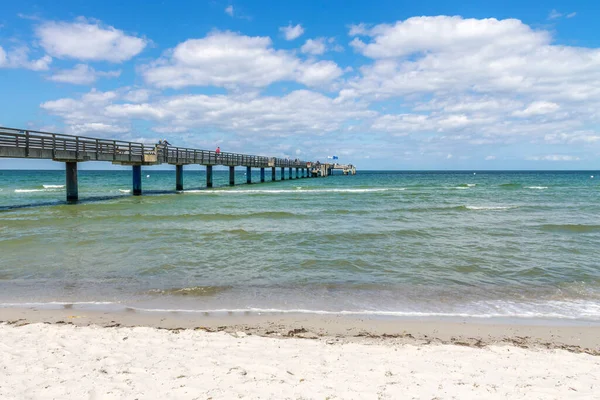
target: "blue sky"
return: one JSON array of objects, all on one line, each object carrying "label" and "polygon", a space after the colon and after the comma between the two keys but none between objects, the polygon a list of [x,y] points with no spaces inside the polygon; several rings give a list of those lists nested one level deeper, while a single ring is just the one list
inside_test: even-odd
[{"label": "blue sky", "polygon": [[[167,137],[174,145],[271,155],[317,160],[334,154],[365,169],[600,169],[600,38],[595,31],[600,9],[594,1],[431,1],[425,2],[391,1],[161,1],[24,1],[3,3],[0,24],[0,123],[4,126],[151,142]],[[0,168],[63,168],[59,163],[2,159]],[[88,168],[107,168],[89,163]]]}]

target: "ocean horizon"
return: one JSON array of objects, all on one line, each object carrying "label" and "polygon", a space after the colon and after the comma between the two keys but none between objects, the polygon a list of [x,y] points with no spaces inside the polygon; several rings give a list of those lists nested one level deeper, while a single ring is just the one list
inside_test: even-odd
[{"label": "ocean horizon", "polygon": [[[80,203],[67,205],[64,200],[64,170],[0,170],[0,307],[77,308],[155,312],[305,313],[419,318],[440,317],[600,322],[600,266],[597,260],[600,231],[599,174],[594,171],[368,171],[358,170],[357,175],[269,182],[260,184],[228,186],[228,171],[215,170],[214,188],[206,189],[204,170],[185,170],[183,192],[175,192],[175,171],[143,169],[143,197],[131,197],[131,170],[79,170]],[[246,182],[243,169],[236,171],[236,182]],[[259,182],[259,171],[255,169],[251,180]]]}]

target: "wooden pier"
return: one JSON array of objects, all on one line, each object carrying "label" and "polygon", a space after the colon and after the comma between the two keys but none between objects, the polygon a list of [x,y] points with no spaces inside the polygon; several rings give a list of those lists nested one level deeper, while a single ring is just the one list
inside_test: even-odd
[{"label": "wooden pier", "polygon": [[350,165],[350,169],[341,168],[336,164],[322,164],[315,162],[223,152],[159,145],[151,145],[135,142],[94,138],[20,129],[0,127],[0,158],[9,158],[48,159],[59,162],[64,162],[66,167],[66,201],[78,201],[78,190],[77,167],[79,162],[92,161],[102,161],[120,165],[132,166],[132,195],[142,195],[142,180],[141,167],[168,164],[176,166],[175,190],[183,191],[183,166],[194,164],[206,166],[206,186],[210,188],[213,184],[213,165],[229,166],[229,184],[234,185],[235,167],[246,167],[246,183],[251,183],[251,168],[260,168],[260,181],[265,183],[265,168],[271,168],[271,181],[276,181],[276,168],[281,168],[281,180],[285,180],[285,170],[288,170],[288,179],[293,179],[330,176],[334,169],[343,169],[345,175],[350,171],[355,174],[355,168]]}]

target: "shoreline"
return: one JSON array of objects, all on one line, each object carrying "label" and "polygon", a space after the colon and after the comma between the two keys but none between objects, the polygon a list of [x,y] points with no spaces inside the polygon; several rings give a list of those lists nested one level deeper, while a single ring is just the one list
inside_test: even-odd
[{"label": "shoreline", "polygon": [[325,341],[360,342],[370,341],[385,342],[390,341],[397,344],[424,345],[431,344],[456,345],[479,348],[497,345],[508,345],[536,349],[560,349],[572,352],[600,356],[600,323],[583,323],[576,325],[520,324],[490,320],[473,322],[473,319],[453,320],[426,318],[370,318],[347,315],[287,314],[263,314],[209,315],[172,312],[164,313],[142,313],[133,311],[113,312],[82,310],[73,308],[51,309],[19,308],[0,308],[0,325],[23,326],[38,323],[81,326],[116,327],[144,327],[176,331],[189,330],[200,330],[208,332],[223,332],[235,335],[240,332],[249,335],[277,338],[299,338]]}]

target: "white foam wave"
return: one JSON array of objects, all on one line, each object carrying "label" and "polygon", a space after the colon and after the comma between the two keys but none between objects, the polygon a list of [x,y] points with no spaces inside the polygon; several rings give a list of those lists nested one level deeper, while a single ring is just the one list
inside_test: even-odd
[{"label": "white foam wave", "polygon": [[15,189],[14,192],[17,193],[26,193],[43,192],[55,191],[58,189]]},{"label": "white foam wave", "polygon": [[129,189],[119,189],[119,192],[124,193],[129,193],[132,191]]},{"label": "white foam wave", "polygon": [[203,189],[197,190],[186,190],[185,193],[212,194],[226,195],[243,194],[284,194],[288,193],[292,194],[303,193],[312,193],[316,194],[321,193],[366,193],[377,192],[400,191],[406,190],[403,188],[370,188],[358,189],[360,188],[353,189],[349,188],[343,189],[304,189],[299,188],[295,189],[291,189],[255,190],[225,190],[227,189],[220,190],[216,189],[204,190]]},{"label": "white foam wave", "polygon": [[64,185],[44,185],[42,186],[46,189],[58,189],[63,188],[66,186]]},{"label": "white foam wave", "polygon": [[[67,307],[71,307],[75,309],[109,309],[116,312],[129,311],[144,313],[239,314],[253,313],[258,314],[299,314],[395,317],[463,318],[490,319],[500,318],[561,320],[582,321],[600,321],[600,306],[597,302],[583,301],[575,301],[571,302],[557,301],[529,304],[520,304],[509,302],[500,302],[493,304],[486,302],[486,311],[456,312],[369,310],[344,310],[336,311],[330,310],[263,308],[250,307],[246,308],[195,309],[173,308],[155,308],[133,307],[121,303],[111,302],[94,301],[90,302],[60,302],[0,303],[0,308],[20,308],[61,309]],[[498,311],[491,311],[490,308]]]},{"label": "white foam wave", "polygon": [[478,184],[467,184],[468,187],[474,187]]},{"label": "white foam wave", "polygon": [[535,189],[539,190],[548,189],[548,187],[546,186],[532,186],[528,187],[525,188],[529,189]]},{"label": "white foam wave", "polygon": [[466,206],[467,209],[472,210],[501,210],[512,209],[517,208],[517,206]]},{"label": "white foam wave", "polygon": [[452,188],[454,189],[461,190],[466,190],[470,188],[468,187],[459,186],[457,187]]}]

